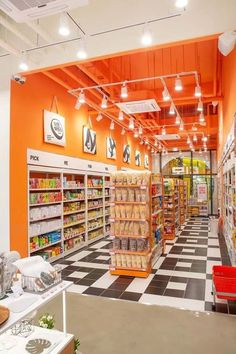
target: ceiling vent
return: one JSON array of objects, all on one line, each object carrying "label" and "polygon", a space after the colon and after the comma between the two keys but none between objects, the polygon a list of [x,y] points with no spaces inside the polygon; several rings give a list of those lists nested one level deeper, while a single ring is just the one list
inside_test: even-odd
[{"label": "ceiling vent", "polygon": [[127,114],[145,113],[152,112],[160,111],[161,110],[155,99],[149,99],[145,100],[136,101],[117,103],[116,105],[124,112]]},{"label": "ceiling vent", "polygon": [[72,8],[84,6],[88,5],[89,0],[29,0],[0,0],[0,9],[4,12],[10,17],[17,22],[25,22],[35,20],[39,18],[48,16],[65,11],[67,11]]},{"label": "ceiling vent", "polygon": [[158,140],[179,140],[180,138],[181,137],[177,134],[168,134],[164,135],[155,135],[155,138]]}]

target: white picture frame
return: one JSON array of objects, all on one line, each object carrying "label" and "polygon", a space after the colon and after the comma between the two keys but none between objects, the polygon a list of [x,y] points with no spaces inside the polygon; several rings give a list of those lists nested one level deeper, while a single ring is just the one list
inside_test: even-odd
[{"label": "white picture frame", "polygon": [[131,159],[131,151],[130,146],[129,144],[125,144],[123,148],[123,162],[128,163],[130,163]]},{"label": "white picture frame", "polygon": [[58,114],[57,113],[46,110],[44,110],[44,142],[46,143],[58,145],[62,146],[66,146],[66,139],[65,122],[65,118]]},{"label": "white picture frame", "polygon": [[97,146],[96,137],[96,133],[95,131],[91,129],[86,126],[83,126],[83,151],[86,153],[93,154],[93,155],[97,153]]},{"label": "white picture frame", "polygon": [[110,136],[106,138],[106,155],[108,159],[113,159],[114,161],[117,157],[116,146],[116,142],[113,137]]},{"label": "white picture frame", "polygon": [[149,155],[148,154],[144,154],[144,168],[149,169]]},{"label": "white picture frame", "polygon": [[139,150],[135,150],[135,165],[140,167],[141,165],[141,154]]}]

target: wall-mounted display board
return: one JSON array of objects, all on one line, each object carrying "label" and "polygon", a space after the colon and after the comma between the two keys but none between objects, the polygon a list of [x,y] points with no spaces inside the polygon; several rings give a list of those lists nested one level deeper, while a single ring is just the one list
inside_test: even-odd
[{"label": "wall-mounted display board", "polygon": [[[110,210],[110,176],[108,172],[115,171],[115,167],[90,161],[72,158],[40,151],[28,150],[28,223],[29,255],[34,255],[39,254],[50,261],[54,261],[110,234],[110,224],[109,220]],[[68,168],[62,167],[66,160]],[[84,167],[84,171],[75,167]]]},{"label": "wall-mounted display board", "polygon": [[50,111],[44,110],[44,141],[47,143],[59,145],[64,146],[66,145],[66,141],[65,122],[65,118],[56,113]]}]

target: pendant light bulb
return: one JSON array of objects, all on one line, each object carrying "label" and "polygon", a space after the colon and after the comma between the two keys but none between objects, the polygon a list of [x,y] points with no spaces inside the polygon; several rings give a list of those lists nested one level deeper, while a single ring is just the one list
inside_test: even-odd
[{"label": "pendant light bulb", "polygon": [[200,101],[198,102],[197,111],[202,112],[203,112],[203,105],[202,101]]},{"label": "pendant light bulb", "polygon": [[150,150],[150,145],[149,146],[148,144],[147,149]]},{"label": "pendant light bulb", "polygon": [[175,91],[182,91],[183,90],[182,79],[181,81],[180,77],[177,77],[175,80]]},{"label": "pendant light bulb", "polygon": [[115,126],[113,121],[111,121],[110,126],[110,130],[114,130]]},{"label": "pendant light bulb", "polygon": [[141,38],[141,42],[143,46],[149,46],[151,45],[153,40],[152,37],[152,36],[148,23],[146,23],[143,29],[142,37]]},{"label": "pendant light bulb", "polygon": [[78,100],[80,101],[78,102],[82,104],[85,103],[85,95],[82,89],[79,94]]},{"label": "pendant light bulb", "polygon": [[166,130],[164,126],[162,129],[162,135],[166,135]]},{"label": "pendant light bulb", "polygon": [[175,113],[175,106],[173,102],[172,102],[170,106],[169,113],[170,115],[174,115]]},{"label": "pendant light bulb", "polygon": [[196,124],[193,124],[192,129],[192,131],[197,131],[198,130],[196,126],[194,125]]},{"label": "pendant light bulb", "polygon": [[27,56],[26,52],[22,52],[22,54],[20,58],[19,67],[19,68],[21,71],[25,71],[29,70],[29,64],[28,66]]},{"label": "pendant light bulb", "polygon": [[199,116],[199,123],[204,123],[205,122],[205,118],[203,113],[201,112]]},{"label": "pendant light bulb", "polygon": [[123,111],[120,110],[119,113],[118,120],[123,121],[124,119]]},{"label": "pendant light bulb", "polygon": [[148,145],[149,141],[148,139],[145,139],[145,144]]},{"label": "pendant light bulb", "polygon": [[121,135],[125,135],[125,131],[126,132],[124,127],[123,129],[122,127]]},{"label": "pendant light bulb", "polygon": [[175,124],[179,125],[181,123],[181,119],[179,115],[176,116]]},{"label": "pendant light bulb", "polygon": [[101,104],[101,108],[105,109],[106,107],[107,109],[107,98],[104,94]]},{"label": "pendant light bulb", "polygon": [[134,131],[134,138],[138,138],[139,134],[138,135],[138,130],[136,128]]},{"label": "pendant light bulb", "polygon": [[126,83],[123,83],[122,87],[121,88],[121,97],[123,98],[127,98],[128,96],[128,91]]},{"label": "pendant light bulb", "polygon": [[197,140],[197,136],[198,135],[194,134],[193,139],[194,142],[197,142],[198,138]]},{"label": "pendant light bulb", "polygon": [[188,2],[188,0],[176,0],[175,2],[175,6],[178,8],[185,8],[187,6]]},{"label": "pendant light bulb", "polygon": [[79,102],[79,96],[76,100],[76,102],[74,107],[77,111],[78,110],[80,109],[82,104]]},{"label": "pendant light bulb", "polygon": [[187,140],[187,144],[190,144],[191,142],[190,138],[189,137],[188,135]]},{"label": "pendant light bulb", "polygon": [[180,127],[179,125],[179,130],[182,131],[184,130],[184,125],[181,121]]},{"label": "pendant light bulb", "polygon": [[142,139],[140,141],[140,145],[144,145],[142,144],[144,143]]},{"label": "pendant light bulb", "polygon": [[202,93],[201,92],[201,88],[198,84],[195,88],[195,94],[194,92],[195,97],[199,98],[200,96],[201,98]]},{"label": "pendant light bulb", "polygon": [[143,130],[142,126],[139,126],[139,130],[138,131],[139,135],[142,135],[143,134]]},{"label": "pendant light bulb", "polygon": [[154,146],[157,147],[158,145],[158,143],[156,139],[154,142]]},{"label": "pendant light bulb", "polygon": [[154,149],[152,147],[151,152],[153,155],[154,153]]},{"label": "pendant light bulb", "polygon": [[162,92],[163,100],[164,101],[169,101],[170,99],[170,95],[166,86]]},{"label": "pendant light bulb", "polygon": [[103,118],[102,114],[100,113],[99,113],[96,119],[97,121],[98,122],[102,120]]},{"label": "pendant light bulb", "polygon": [[133,130],[134,128],[134,119],[132,118],[130,118],[129,123],[129,129]]},{"label": "pendant light bulb", "polygon": [[61,36],[65,37],[69,36],[70,32],[69,24],[68,23],[68,19],[66,13],[62,13],[60,16],[60,20],[58,32]]},{"label": "pendant light bulb", "polygon": [[80,38],[79,43],[79,47],[77,53],[77,55],[78,59],[83,60],[87,58],[87,54],[85,42],[84,38],[82,38],[84,37]]}]

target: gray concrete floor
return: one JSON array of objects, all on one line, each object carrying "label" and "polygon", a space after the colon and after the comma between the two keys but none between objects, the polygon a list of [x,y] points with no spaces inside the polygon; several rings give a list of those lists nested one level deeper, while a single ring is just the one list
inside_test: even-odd
[{"label": "gray concrete floor", "polygon": [[[122,300],[115,300],[92,296],[88,296],[71,293],[67,293],[68,314],[67,315],[68,331],[77,337],[79,336],[81,342],[80,351],[84,354],[198,354],[231,354],[236,353],[236,316],[227,315],[218,313],[199,313],[191,311],[153,305],[146,305]],[[61,329],[62,325],[62,299],[59,297],[42,309],[37,315],[47,312],[51,314],[55,314],[56,324],[56,328]]]}]

